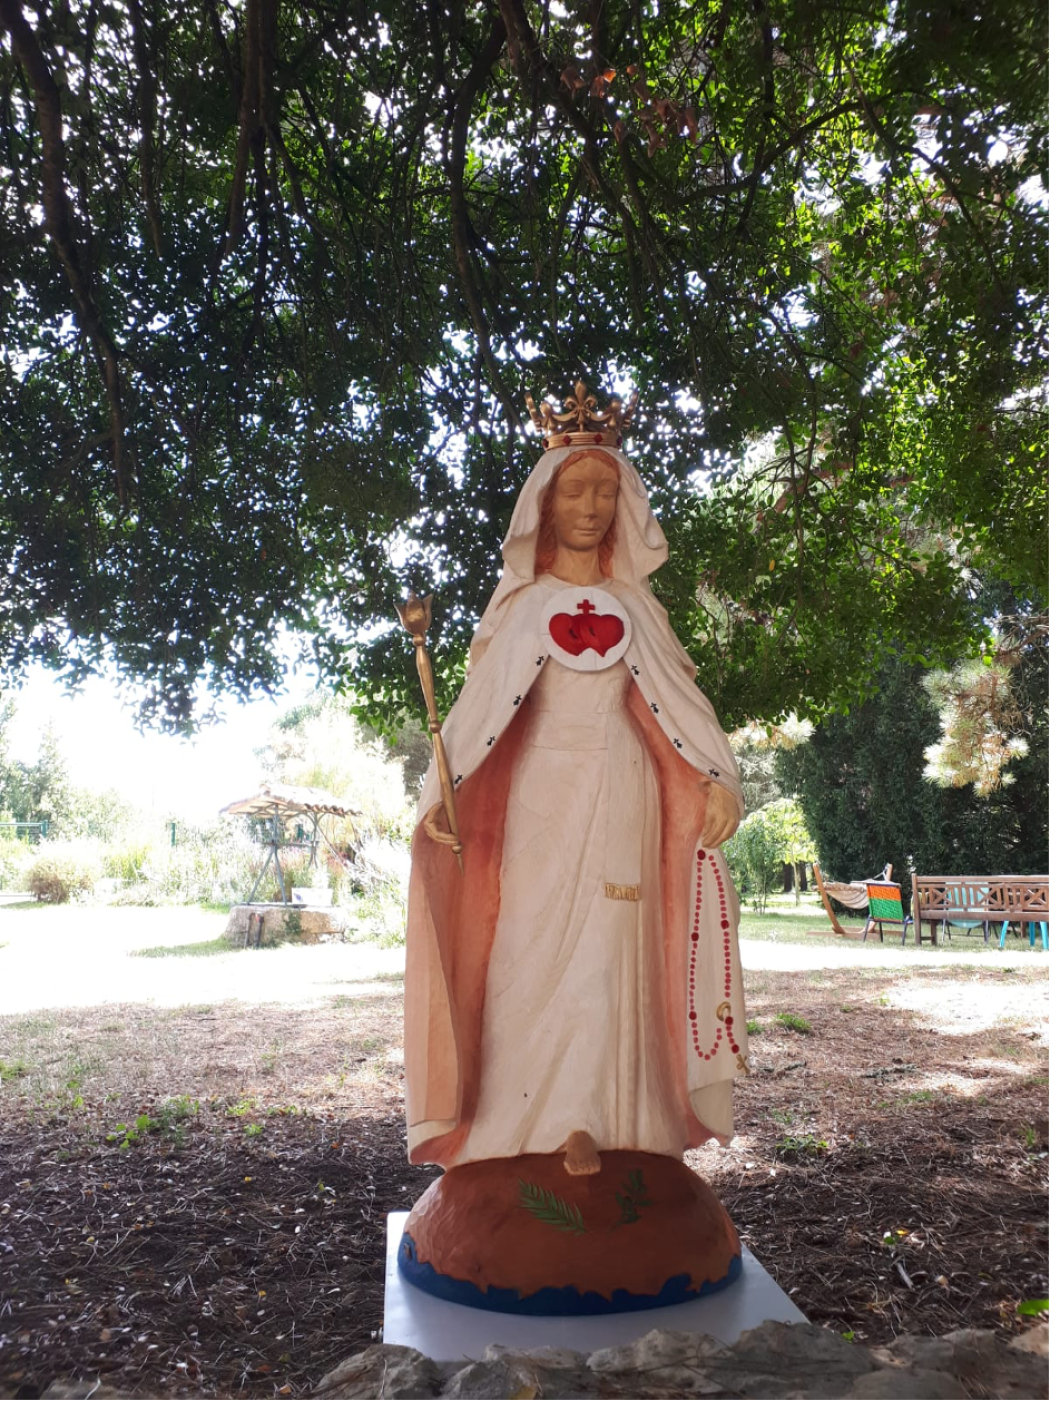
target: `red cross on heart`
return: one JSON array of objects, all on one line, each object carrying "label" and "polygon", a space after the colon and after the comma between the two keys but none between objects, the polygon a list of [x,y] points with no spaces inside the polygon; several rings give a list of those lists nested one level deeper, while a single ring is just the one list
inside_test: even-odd
[{"label": "red cross on heart", "polygon": [[550,618],[549,631],[552,640],[563,650],[573,656],[578,656],[588,649],[592,649],[602,656],[619,643],[624,635],[624,623],[615,615],[598,613],[591,602],[585,598],[577,606],[577,614],[557,613]]}]

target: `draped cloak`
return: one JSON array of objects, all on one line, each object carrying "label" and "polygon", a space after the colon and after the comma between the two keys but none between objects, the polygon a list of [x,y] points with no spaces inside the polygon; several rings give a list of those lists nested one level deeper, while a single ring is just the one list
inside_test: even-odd
[{"label": "draped cloak", "polygon": [[[534,558],[543,494],[572,448],[545,452],[519,496],[503,550],[505,570],[474,636],[467,679],[442,728],[455,788],[465,870],[461,875],[451,851],[426,835],[421,819],[442,797],[433,763],[424,782],[413,843],[408,915],[405,1009],[406,1106],[410,1160],[451,1166],[463,1160],[482,1080],[482,1030],[488,969],[500,913],[504,825],[511,782],[528,724],[529,692],[545,666],[560,665],[547,625],[555,580],[534,577]],[[747,1043],[737,940],[738,904],[721,852],[704,850],[700,838],[704,815],[701,776],[728,789],[744,812],[737,765],[710,703],[694,683],[695,669],[648,585],[648,575],[666,560],[667,545],[638,474],[622,452],[601,448],[621,469],[611,576],[600,584],[630,622],[622,663],[631,675],[626,707],[653,763],[659,795],[659,907],[650,923],[657,930],[661,976],[646,1014],[650,1035],[660,1037],[682,1123],[680,1151],[714,1137],[725,1143],[732,1135],[731,1088],[734,1076],[747,1072]],[[645,1144],[605,1142],[599,1148],[640,1148]]]}]

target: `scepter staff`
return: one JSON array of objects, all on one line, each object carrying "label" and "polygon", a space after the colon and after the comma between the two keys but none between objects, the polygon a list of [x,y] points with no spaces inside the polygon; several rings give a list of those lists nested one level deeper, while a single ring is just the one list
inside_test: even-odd
[{"label": "scepter staff", "polygon": [[464,869],[452,778],[441,732],[441,721],[437,707],[433,671],[429,655],[426,649],[426,634],[432,619],[432,594],[421,600],[411,591],[403,604],[395,604],[401,623],[411,636],[414,645],[416,665],[425,700],[431,737],[445,812],[451,837],[450,845],[462,874]]}]

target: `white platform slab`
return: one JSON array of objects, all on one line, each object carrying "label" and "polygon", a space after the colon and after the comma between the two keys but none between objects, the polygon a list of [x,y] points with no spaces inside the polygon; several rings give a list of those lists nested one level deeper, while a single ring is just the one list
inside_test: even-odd
[{"label": "white platform slab", "polygon": [[728,1344],[763,1321],[806,1322],[805,1317],[745,1246],[742,1278],[721,1292],[691,1302],[655,1309],[588,1317],[557,1318],[501,1314],[436,1299],[406,1282],[397,1269],[397,1255],[407,1211],[388,1214],[383,1342],[412,1347],[437,1361],[478,1360],[491,1343],[518,1349],[560,1347],[586,1353],[604,1347],[625,1345],[656,1328],[708,1334]]}]

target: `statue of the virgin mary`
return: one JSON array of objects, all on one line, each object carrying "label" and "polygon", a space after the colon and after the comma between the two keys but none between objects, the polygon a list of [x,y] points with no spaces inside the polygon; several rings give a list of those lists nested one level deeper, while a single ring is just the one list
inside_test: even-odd
[{"label": "statue of the virgin mary", "polygon": [[407,938],[405,1057],[410,1160],[454,1169],[487,1161],[555,1154],[564,1183],[602,1173],[606,1154],[627,1151],[676,1159],[690,1146],[732,1136],[731,1084],[747,1068],[736,898],[720,847],[744,811],[736,763],[710,704],[694,682],[694,667],[649,587],[649,577],[667,558],[667,544],[641,480],[621,446],[626,416],[617,402],[602,416],[581,384],[565,416],[543,404],[544,452],[521,490],[503,546],[504,571],[473,638],[467,679],[443,726],[464,860],[462,875],[454,860],[435,766],[425,779],[413,847]]}]

